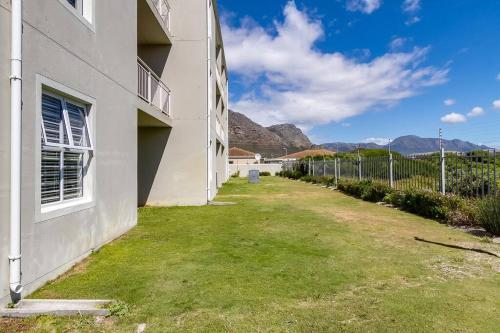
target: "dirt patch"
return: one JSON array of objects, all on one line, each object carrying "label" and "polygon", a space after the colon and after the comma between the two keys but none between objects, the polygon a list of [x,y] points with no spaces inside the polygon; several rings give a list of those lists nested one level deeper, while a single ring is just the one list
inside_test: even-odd
[{"label": "dirt patch", "polygon": [[36,325],[34,322],[20,319],[2,318],[0,318],[0,332],[3,333],[20,333],[29,331],[34,329]]}]

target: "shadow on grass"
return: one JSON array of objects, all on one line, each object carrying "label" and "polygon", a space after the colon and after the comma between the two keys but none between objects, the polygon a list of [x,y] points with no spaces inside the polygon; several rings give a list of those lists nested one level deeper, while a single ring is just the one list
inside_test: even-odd
[{"label": "shadow on grass", "polygon": [[500,258],[500,256],[494,253],[485,250],[474,248],[469,248],[451,244],[448,244],[437,242],[426,240],[418,237],[414,237],[415,240],[418,241],[436,245],[444,246],[445,247],[463,250],[471,251],[479,253],[485,254],[496,257],[496,258]]}]

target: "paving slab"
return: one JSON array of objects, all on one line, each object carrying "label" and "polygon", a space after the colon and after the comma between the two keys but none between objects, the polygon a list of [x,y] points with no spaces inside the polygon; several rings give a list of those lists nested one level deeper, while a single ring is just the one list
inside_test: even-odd
[{"label": "paving slab", "polygon": [[44,315],[57,316],[71,316],[78,315],[101,316],[107,316],[110,314],[109,310],[105,309],[105,306],[113,302],[109,300],[44,300],[28,299],[26,300],[22,300],[12,308],[8,308],[0,309],[0,317],[21,318]]}]

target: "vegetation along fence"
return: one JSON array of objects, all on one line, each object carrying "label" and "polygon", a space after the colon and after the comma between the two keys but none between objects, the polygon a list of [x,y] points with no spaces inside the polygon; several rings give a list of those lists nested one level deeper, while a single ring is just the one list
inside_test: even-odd
[{"label": "vegetation along fence", "polygon": [[497,181],[497,174],[500,170],[500,161],[495,150],[483,151],[477,151],[466,153],[447,152],[443,151],[435,153],[413,156],[404,156],[397,154],[387,154],[383,156],[369,156],[353,155],[327,159],[304,159],[300,161],[288,162],[284,163],[284,170],[299,171],[305,175],[334,177],[336,182],[341,179],[371,180],[386,183],[395,189],[400,190],[418,189],[440,192],[444,194],[451,193],[466,197],[484,197],[490,195],[496,195],[499,189]]}]

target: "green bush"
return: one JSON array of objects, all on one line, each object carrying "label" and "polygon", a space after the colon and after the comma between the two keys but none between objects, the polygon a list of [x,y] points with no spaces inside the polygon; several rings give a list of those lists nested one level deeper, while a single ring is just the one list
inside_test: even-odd
[{"label": "green bush", "polygon": [[303,175],[301,171],[297,170],[292,171],[290,170],[285,170],[287,171],[282,171],[280,174],[281,177],[292,179],[299,179],[304,176]]},{"label": "green bush", "polygon": [[474,202],[454,195],[448,195],[446,196],[436,192],[420,190],[394,191],[388,184],[370,181],[340,180],[338,184],[338,189],[343,192],[361,199],[372,202],[378,202],[383,201],[412,213],[428,218],[436,219],[452,225],[476,225],[477,222]]},{"label": "green bush", "polygon": [[452,225],[473,225],[477,224],[475,216],[475,208],[473,202],[454,195],[443,195],[436,192],[421,190],[407,190],[405,191],[393,191],[385,196],[384,201],[407,211],[427,218],[437,219]]},{"label": "green bush", "polygon": [[264,172],[260,172],[259,175],[262,176],[271,176],[271,173],[266,171],[262,171]]},{"label": "green bush", "polygon": [[379,202],[383,200],[388,194],[392,192],[392,189],[387,185],[379,182],[367,181],[341,180],[338,183],[338,189],[343,192],[348,194],[362,199],[366,201],[375,202]]},{"label": "green bush", "polygon": [[387,195],[392,192],[392,190],[389,185],[377,182],[372,182],[369,186],[365,186],[365,187],[361,196],[361,199],[372,202],[381,202],[386,196]]},{"label": "green bush", "polygon": [[477,219],[486,230],[491,233],[497,236],[500,236],[500,196],[495,196],[497,197],[493,197],[480,200],[477,205]]}]

